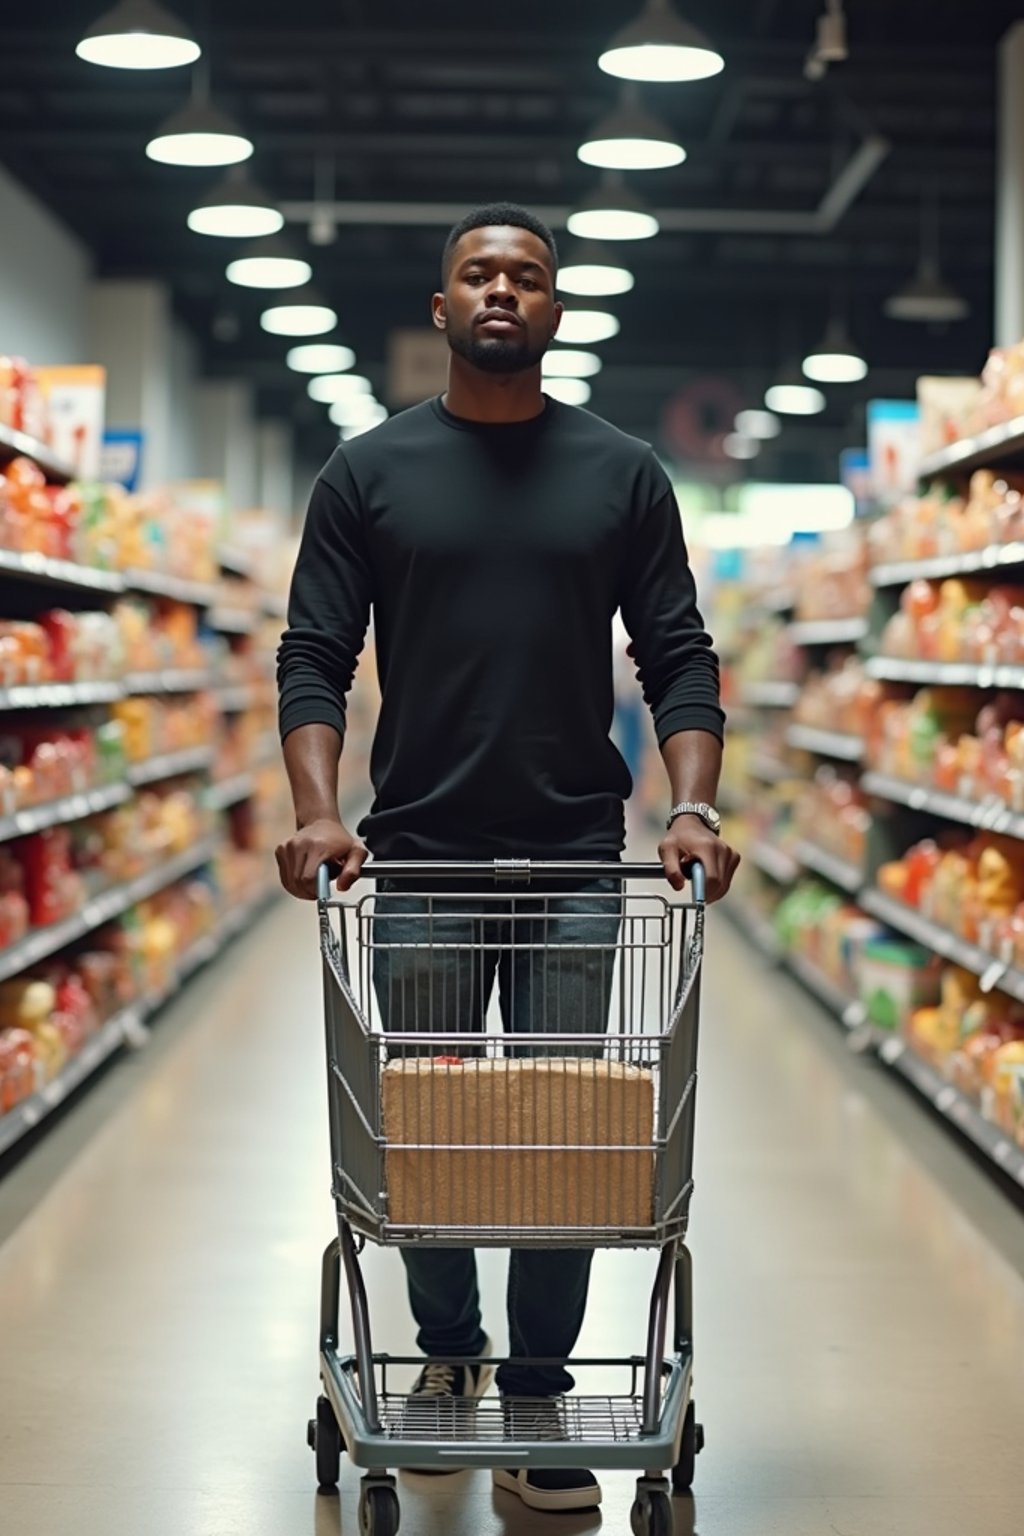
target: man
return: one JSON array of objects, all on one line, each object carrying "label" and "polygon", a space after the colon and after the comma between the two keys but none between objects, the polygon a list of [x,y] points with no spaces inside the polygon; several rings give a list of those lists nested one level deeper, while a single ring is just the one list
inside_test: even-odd
[{"label": "man", "polygon": [[[320,863],[340,865],[342,891],[357,881],[368,848],[339,822],[336,791],[347,695],[373,607],[382,703],[370,769],[377,798],[358,829],[377,858],[411,860],[507,858],[617,860],[624,844],[624,802],[632,789],[628,770],[609,738],[613,709],[611,628],[620,607],[668,772],[672,810],[659,853],[671,888],[681,890],[686,860],[704,862],[711,901],[728,891],[739,857],[720,840],[715,810],[723,725],[716,658],[700,618],[677,506],[668,480],[647,445],[541,393],[541,362],[559,327],[563,307],[555,299],[557,252],[550,230],[521,207],[495,204],[475,211],[452,230],[443,253],[443,291],[433,296],[433,324],[446,335],[451,354],[448,391],[336,450],[313,490],[280,655],[280,726],[299,830],[276,852],[284,886],[295,897],[313,898]],[[414,1391],[426,1397],[480,1395],[490,1381],[471,1251],[403,1248],[426,1364]],[[508,1319],[514,1354],[526,1359],[569,1357],[582,1323],[591,1253],[524,1248],[511,1256]],[[509,967],[496,949],[482,946],[490,967],[473,994],[458,996],[459,1027],[478,1030],[497,970],[506,1029],[529,1029],[538,996],[553,980]],[[600,1502],[600,1487],[589,1471],[496,1471],[495,1480],[537,1509],[587,1509]],[[387,1030],[440,992],[439,976],[417,977],[385,941],[375,955],[375,986]],[[581,931],[613,951],[619,926],[605,887],[590,886],[559,897],[559,942],[586,953]],[[607,1019],[607,987],[556,966],[572,1029],[601,1034]],[[503,1394],[553,1399],[573,1385],[568,1373],[503,1366],[496,1379]],[[423,897],[409,888],[380,897],[380,923],[406,926],[424,912]]]}]

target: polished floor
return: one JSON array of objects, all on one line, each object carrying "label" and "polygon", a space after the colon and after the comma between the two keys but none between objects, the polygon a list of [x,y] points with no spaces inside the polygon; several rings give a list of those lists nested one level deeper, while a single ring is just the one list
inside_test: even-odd
[{"label": "polished floor", "polygon": [[[0,1531],[6,1536],[331,1536],[357,1532],[357,1477],[346,1467],[339,1499],[316,1497],[304,1432],[315,1394],[318,1257],[330,1229],[316,934],[311,910],[282,903],[184,995],[157,1026],[150,1047],[115,1067],[0,1185]],[[696,1264],[699,1408],[709,1433],[693,1500],[677,1500],[676,1531],[690,1536],[1008,1536],[1021,1529],[1020,1469],[1024,1413],[1024,1217],[880,1067],[850,1056],[838,1030],[788,981],[769,970],[719,918],[710,931],[692,1247]],[[610,1476],[600,1517],[532,1516],[479,1471],[426,1485],[403,1479],[403,1531],[410,1536],[510,1536],[552,1530],[627,1532],[632,1479]],[[584,1351],[635,1350],[651,1257],[598,1255]],[[375,1251],[367,1261],[379,1341],[399,1351],[412,1348],[397,1255]],[[483,1261],[491,1328],[502,1343],[502,1257]]]}]

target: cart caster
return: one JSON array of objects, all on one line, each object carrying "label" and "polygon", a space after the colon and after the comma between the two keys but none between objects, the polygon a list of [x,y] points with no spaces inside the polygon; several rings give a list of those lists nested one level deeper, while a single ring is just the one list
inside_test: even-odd
[{"label": "cart caster", "polygon": [[696,1456],[703,1450],[705,1441],[703,1425],[696,1423],[695,1403],[691,1402],[688,1407],[681,1441],[679,1459],[672,1472],[672,1485],[675,1493],[684,1494],[690,1492],[694,1480]]},{"label": "cart caster", "polygon": [[639,1488],[637,1498],[631,1509],[630,1522],[633,1536],[673,1536],[674,1518],[671,1499],[667,1491]]},{"label": "cart caster", "polygon": [[316,1418],[309,1421],[307,1432],[307,1443],[315,1453],[317,1482],[320,1491],[329,1492],[336,1490],[339,1481],[342,1444],[340,1432],[329,1400],[324,1396],[319,1396],[317,1403]]},{"label": "cart caster", "polygon": [[359,1525],[361,1536],[397,1536],[400,1523],[400,1509],[398,1497],[394,1487],[389,1484],[379,1484],[364,1485],[359,1504]]}]

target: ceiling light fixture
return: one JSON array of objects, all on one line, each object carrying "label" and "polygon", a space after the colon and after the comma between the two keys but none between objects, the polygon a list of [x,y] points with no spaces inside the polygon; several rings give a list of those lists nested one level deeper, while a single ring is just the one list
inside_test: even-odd
[{"label": "ceiling light fixture", "polygon": [[586,346],[610,339],[619,333],[620,325],[617,316],[602,310],[575,308],[565,308],[555,340],[571,346]]},{"label": "ceiling light fixture", "polygon": [[795,370],[786,374],[781,380],[766,391],[765,403],[769,410],[780,415],[810,416],[818,414],[825,409],[826,401],[824,394],[816,387],[802,383]]},{"label": "ceiling light fixture", "polygon": [[332,245],[337,240],[337,223],[333,211],[335,196],[335,165],[333,157],[321,157],[316,162],[314,184],[314,210],[309,226],[309,238],[311,243],[320,247]]},{"label": "ceiling light fixture", "polygon": [[287,289],[299,287],[308,282],[313,272],[308,262],[295,256],[289,243],[285,240],[272,237],[246,248],[245,254],[227,264],[226,275],[229,281],[243,287],[266,289]]},{"label": "ceiling light fixture", "polygon": [[574,406],[583,406],[591,399],[591,386],[585,379],[568,377],[549,377],[541,379],[543,392],[561,403]]},{"label": "ceiling light fixture", "polygon": [[286,356],[287,367],[297,372],[322,375],[342,372],[353,367],[356,360],[356,353],[347,346],[329,343],[312,343],[291,347]]},{"label": "ceiling light fixture", "polygon": [[191,101],[165,121],[146,147],[146,156],[162,164],[208,167],[237,164],[249,158],[253,152],[253,143],[240,130],[236,122],[210,103],[208,71],[202,65],[193,73],[193,92]]},{"label": "ceiling light fixture", "polygon": [[568,219],[569,232],[581,238],[597,240],[633,240],[651,238],[659,232],[659,222],[642,198],[626,185],[620,172],[606,173],[599,186],[585,197]]},{"label": "ceiling light fixture", "polygon": [[779,436],[781,429],[781,422],[771,411],[758,409],[746,409],[737,414],[734,425],[736,433],[743,437],[767,441]]},{"label": "ceiling light fixture", "polygon": [[724,61],[703,33],[676,15],[668,0],[649,0],[642,14],[616,35],[598,61],[602,71],[621,78],[659,82],[679,82],[700,80],[718,74],[724,67]]},{"label": "ceiling light fixture", "polygon": [[582,244],[558,270],[557,288],[571,294],[585,296],[611,296],[631,291],[635,281],[633,274],[622,259],[608,248],[595,244]]},{"label": "ceiling light fixture", "polygon": [[283,216],[266,195],[248,177],[244,170],[236,167],[208,192],[188,216],[188,227],[196,233],[216,237],[256,238],[277,233],[285,225]]},{"label": "ceiling light fixture", "polygon": [[761,448],[761,443],[756,437],[748,436],[738,432],[733,432],[725,435],[722,441],[723,450],[727,457],[738,461],[743,460],[751,460],[757,457]]},{"label": "ceiling light fixture", "polygon": [[286,303],[270,306],[262,313],[260,323],[263,330],[271,334],[292,337],[306,337],[326,334],[334,329],[338,322],[338,316],[334,309],[324,304],[315,289],[295,291]]},{"label": "ceiling light fixture", "polygon": [[686,159],[686,151],[666,125],[643,109],[637,97],[635,86],[627,86],[624,92],[622,104],[597,124],[586,141],[578,148],[578,158],[585,164],[608,169],[627,170],[663,169],[680,164]]},{"label": "ceiling light fixture", "polygon": [[328,415],[333,424],[341,428],[361,425],[370,426],[375,425],[387,417],[387,410],[371,394],[342,397],[332,403]]},{"label": "ceiling light fixture", "polygon": [[920,222],[920,251],[918,267],[913,278],[886,301],[885,312],[889,318],[918,323],[952,323],[966,318],[970,311],[968,301],[942,278],[940,262],[940,219],[937,186],[933,183],[922,191]]},{"label": "ceiling light fixture", "polygon": [[598,355],[590,352],[564,348],[550,350],[541,361],[542,377],[584,378],[592,377],[599,373],[603,365],[602,360]]},{"label": "ceiling light fixture", "polygon": [[155,0],[121,0],[118,4],[98,18],[87,30],[75,50],[77,56],[87,62],[109,68],[147,70],[174,68],[194,63],[200,56],[201,49],[184,24]]},{"label": "ceiling light fixture", "polygon": [[331,404],[358,396],[372,397],[372,386],[369,380],[363,376],[345,373],[318,376],[311,379],[307,386],[307,392],[310,398],[322,404]]},{"label": "ceiling light fixture", "polygon": [[836,316],[830,320],[820,345],[803,360],[803,372],[806,377],[818,383],[854,383],[864,379],[868,372],[868,365],[850,339],[843,322]]},{"label": "ceiling light fixture", "polygon": [[340,434],[342,439],[346,441],[356,438],[375,428],[388,418],[387,409],[382,405],[378,404],[376,414],[365,421],[354,424],[342,425]]}]

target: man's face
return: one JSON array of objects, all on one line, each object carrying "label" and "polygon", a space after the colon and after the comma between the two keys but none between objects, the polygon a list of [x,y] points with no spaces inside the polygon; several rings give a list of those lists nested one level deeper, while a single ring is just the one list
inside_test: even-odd
[{"label": "man's face", "polygon": [[455,249],[445,293],[433,296],[434,323],[445,331],[451,350],[484,372],[507,375],[536,367],[546,352],[561,320],[562,306],[556,302],[552,258],[545,241],[528,231],[515,227],[498,226],[475,229],[462,237]]}]

